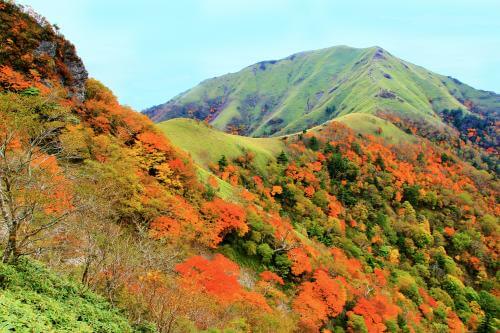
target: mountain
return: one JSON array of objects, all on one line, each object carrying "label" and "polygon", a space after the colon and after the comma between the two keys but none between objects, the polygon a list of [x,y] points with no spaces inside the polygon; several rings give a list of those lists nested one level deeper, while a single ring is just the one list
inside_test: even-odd
[{"label": "mountain", "polygon": [[389,114],[424,124],[438,130],[447,127],[440,116],[442,111],[460,109],[467,113],[471,112],[500,116],[500,95],[490,92],[476,90],[452,78],[439,75],[400,59],[379,47],[360,49],[343,46],[338,46],[320,50],[298,53],[280,60],[266,61],[249,66],[237,72],[206,80],[164,104],[149,108],[143,112],[156,122],[179,117],[193,117],[199,119],[208,119],[213,126],[220,129],[240,128],[240,133],[251,136],[269,136],[293,133],[321,124],[331,119],[353,113],[367,113],[375,115]]},{"label": "mountain", "polygon": [[466,100],[469,110],[443,109],[441,125],[455,135],[454,141],[421,125],[421,118],[414,120],[390,113],[350,113],[293,134],[256,139],[219,130],[208,122],[194,119],[172,119],[156,125],[145,116],[119,103],[111,90],[88,76],[75,48],[45,19],[14,2],[0,1],[0,331],[116,332],[171,333],[198,332],[274,332],[278,333],[407,332],[496,332],[500,329],[498,265],[500,233],[498,159],[490,96],[484,99],[485,105]]}]

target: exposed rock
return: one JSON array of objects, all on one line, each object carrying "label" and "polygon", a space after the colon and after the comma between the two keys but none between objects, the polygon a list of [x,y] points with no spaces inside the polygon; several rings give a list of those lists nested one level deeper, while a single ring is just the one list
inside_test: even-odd
[{"label": "exposed rock", "polygon": [[38,47],[34,52],[34,55],[38,57],[45,55],[47,55],[53,58],[56,54],[57,45],[55,42],[49,41],[41,41],[40,45]]},{"label": "exposed rock", "polygon": [[[43,40],[33,52],[36,57],[48,56],[52,58],[56,58],[62,53],[62,61],[66,66],[71,77],[63,77],[62,82],[70,88],[70,90],[77,100],[83,101],[85,97],[85,83],[88,77],[88,74],[81,59],[77,56],[73,45],[68,42],[64,41],[62,43],[58,43],[55,41],[51,41]],[[58,48],[62,48],[64,52],[58,52]]]},{"label": "exposed rock", "polygon": [[380,48],[378,48],[374,54],[373,57],[374,60],[382,59],[386,59],[384,54],[384,50]]},{"label": "exposed rock", "polygon": [[396,99],[397,95],[393,92],[389,90],[383,89],[381,89],[378,94],[377,94],[374,96],[382,98],[387,99]]},{"label": "exposed rock", "polygon": [[82,101],[85,99],[85,83],[88,78],[88,73],[85,68],[83,63],[80,58],[75,55],[75,53],[68,49],[67,49],[64,56],[64,62],[68,69],[72,77],[71,87],[77,100]]}]

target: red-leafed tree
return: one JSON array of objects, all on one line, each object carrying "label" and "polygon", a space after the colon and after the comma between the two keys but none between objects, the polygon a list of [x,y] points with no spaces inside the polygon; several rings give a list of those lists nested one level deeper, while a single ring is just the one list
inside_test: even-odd
[{"label": "red-leafed tree", "polygon": [[227,305],[236,302],[246,302],[256,307],[267,311],[271,311],[262,295],[244,290],[241,286],[238,281],[240,270],[238,265],[220,254],[216,254],[212,260],[199,256],[195,256],[176,266],[176,271],[181,275],[183,283],[186,288],[194,288],[215,297],[218,302]]},{"label": "red-leafed tree", "polygon": [[204,237],[210,246],[215,247],[219,244],[228,233],[235,231],[240,235],[244,235],[249,229],[246,223],[246,214],[244,208],[236,204],[227,202],[216,197],[214,200],[203,204],[201,210],[207,222],[204,229]]},{"label": "red-leafed tree", "polygon": [[332,278],[324,270],[317,270],[314,274],[314,282],[307,281],[302,284],[298,295],[293,304],[294,310],[300,314],[302,329],[308,332],[318,332],[320,327],[330,318],[338,316],[342,311],[347,300],[347,293],[343,281],[338,278]]},{"label": "red-leafed tree", "polygon": [[308,256],[302,248],[294,248],[288,252],[288,257],[292,262],[291,270],[294,275],[298,276],[304,273],[308,273],[312,271],[312,267]]},{"label": "red-leafed tree", "polygon": [[367,328],[369,333],[379,333],[385,332],[386,328],[384,322],[388,320],[392,320],[396,318],[400,310],[397,306],[391,303],[389,299],[385,296],[378,294],[368,299],[364,298],[359,299],[353,310],[355,314],[363,316]]},{"label": "red-leafed tree", "polygon": [[261,273],[260,276],[263,281],[272,282],[282,285],[284,285],[284,280],[279,276],[277,274],[270,271],[265,271]]}]

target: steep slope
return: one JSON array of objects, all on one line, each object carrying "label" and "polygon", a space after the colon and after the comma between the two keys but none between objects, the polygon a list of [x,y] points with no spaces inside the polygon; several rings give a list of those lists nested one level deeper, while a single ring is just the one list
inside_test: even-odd
[{"label": "steep slope", "polygon": [[433,73],[423,68],[401,60],[379,47],[361,49],[339,46],[320,50],[300,53],[280,60],[257,63],[238,72],[207,80],[164,104],[145,110],[145,114],[155,121],[181,117],[209,118],[211,124],[220,129],[231,127],[241,127],[241,133],[252,136],[265,136],[291,133],[320,124],[330,119],[352,113],[392,113],[439,129],[445,126],[437,113],[445,109],[466,109],[464,103],[484,112],[494,112],[497,116],[500,109],[500,95],[476,90],[453,79]]},{"label": "steep slope", "polygon": [[[76,53],[75,47],[67,40],[44,18],[28,8],[7,4],[0,1],[0,84],[3,88],[21,90],[33,86],[39,89],[47,91],[48,87],[57,88],[65,88],[69,96],[81,101],[84,99],[84,85],[88,75],[83,63]],[[32,80],[31,84],[15,73],[17,72],[27,73],[27,77]]]},{"label": "steep slope", "polygon": [[102,298],[88,290],[82,285],[50,272],[39,263],[25,260],[15,265],[0,264],[0,331],[5,332],[11,331],[18,332],[108,332],[140,332],[131,327],[126,318]]}]

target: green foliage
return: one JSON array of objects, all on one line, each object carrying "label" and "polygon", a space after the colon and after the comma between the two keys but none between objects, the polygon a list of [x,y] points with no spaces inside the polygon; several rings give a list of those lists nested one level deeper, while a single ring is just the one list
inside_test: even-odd
[{"label": "green foliage", "polygon": [[403,200],[408,201],[412,206],[416,207],[419,203],[420,197],[420,192],[419,194],[420,187],[417,185],[405,185],[403,189]]},{"label": "green foliage", "polygon": [[288,158],[285,152],[283,151],[278,155],[277,160],[277,161],[279,164],[283,164],[283,165],[288,163]]},{"label": "green foliage", "polygon": [[355,332],[364,333],[368,333],[368,330],[364,321],[363,317],[353,314],[349,317],[348,323],[347,323],[350,328],[352,328],[352,331]]},{"label": "green foliage", "polygon": [[39,332],[46,331],[69,332],[140,332],[129,325],[128,320],[102,298],[85,289],[81,286],[62,277],[50,272],[40,264],[23,258],[16,266],[0,263],[0,315],[0,331]]},{"label": "green foliage", "polygon": [[223,170],[227,167],[228,163],[225,155],[222,155],[218,162],[219,167],[222,171]]},{"label": "green foliage", "polygon": [[359,173],[359,168],[353,163],[348,159],[344,157],[339,153],[334,153],[328,161],[327,167],[331,178],[338,180],[343,180],[345,179],[351,181],[355,180]]},{"label": "green foliage", "polygon": [[466,232],[459,232],[454,235],[452,239],[453,248],[458,252],[462,252],[468,248],[472,243],[472,239],[468,233]]},{"label": "green foliage", "polygon": [[40,90],[38,88],[34,87],[29,87],[21,92],[21,95],[28,96],[38,96],[40,94]]},{"label": "green foliage", "polygon": [[190,119],[173,119],[158,124],[159,129],[163,132],[174,145],[190,153],[195,163],[208,170],[209,165],[218,161],[224,154],[229,161],[242,155],[246,152],[253,152],[255,155],[254,165],[261,173],[266,173],[266,168],[270,161],[274,160],[278,154],[284,150],[284,144],[279,138],[251,138],[225,133],[207,126],[203,123]]},{"label": "green foliage", "polygon": [[313,136],[309,139],[308,143],[308,147],[312,150],[315,151],[319,150],[320,146],[318,139],[314,136]]},{"label": "green foliage", "polygon": [[270,244],[265,243],[261,243],[257,248],[257,252],[262,258],[263,263],[269,263],[271,260],[273,255],[273,251],[269,245]]}]

